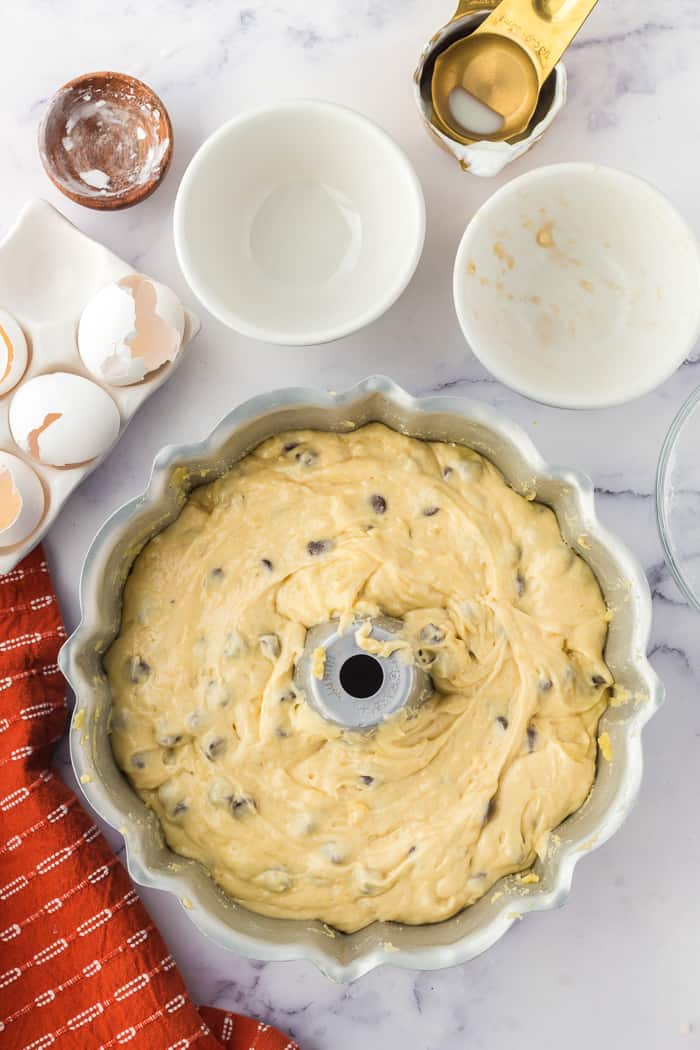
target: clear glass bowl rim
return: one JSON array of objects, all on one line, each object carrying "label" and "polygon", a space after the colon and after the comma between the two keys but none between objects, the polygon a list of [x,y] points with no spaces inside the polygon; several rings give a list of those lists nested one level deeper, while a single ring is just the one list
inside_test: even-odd
[{"label": "clear glass bowl rim", "polygon": [[672,530],[669,525],[667,487],[670,463],[678,440],[683,432],[685,424],[700,400],[700,385],[687,398],[675,416],[662,445],[657,467],[655,492],[657,525],[665,559],[673,577],[682,594],[693,608],[700,611],[700,594],[696,594],[685,576],[673,551],[672,540]]}]

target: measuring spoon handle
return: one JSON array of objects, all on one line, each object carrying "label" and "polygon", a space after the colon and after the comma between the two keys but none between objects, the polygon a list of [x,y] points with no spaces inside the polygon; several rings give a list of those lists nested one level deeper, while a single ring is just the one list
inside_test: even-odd
[{"label": "measuring spoon handle", "polygon": [[[524,49],[533,59],[541,86],[582,26],[596,4],[598,0],[501,0],[497,7],[477,29],[474,34],[490,33],[510,38]],[[464,0],[458,8],[470,6],[469,0]]]}]

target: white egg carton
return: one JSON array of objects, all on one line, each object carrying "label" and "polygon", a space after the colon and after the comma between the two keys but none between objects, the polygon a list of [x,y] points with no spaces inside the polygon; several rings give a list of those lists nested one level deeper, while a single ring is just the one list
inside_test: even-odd
[{"label": "white egg carton", "polygon": [[[30,465],[43,484],[46,497],[45,514],[37,529],[24,541],[11,547],[0,548],[0,573],[7,573],[42,539],[75,487],[107,457],[137,410],[170,376],[183,354],[185,347],[199,331],[200,323],[196,316],[185,308],[185,326],[182,347],[174,361],[133,386],[112,386],[100,381],[85,368],[77,348],[77,329],[81,313],[88,302],[103,286],[137,271],[102,245],[83,234],[46,201],[34,200],[26,205],[0,246],[0,307],[14,316],[24,331],[30,350],[29,364],[20,383],[11,391],[0,398],[0,449],[18,457]],[[118,406],[121,423],[119,433],[113,445],[100,456],[77,467],[53,468],[37,462],[21,450],[13,439],[8,420],[9,407],[14,395],[27,380],[40,374],[63,371],[83,376],[104,389]]]}]

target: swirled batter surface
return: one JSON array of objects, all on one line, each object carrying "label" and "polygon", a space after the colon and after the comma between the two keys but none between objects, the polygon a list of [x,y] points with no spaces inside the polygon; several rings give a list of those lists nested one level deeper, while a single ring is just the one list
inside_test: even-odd
[{"label": "swirled batter surface", "polygon": [[[156,811],[173,850],[201,861],[226,892],[255,911],[276,916],[319,919],[348,932],[381,918],[420,923],[444,919],[483,895],[500,876],[529,867],[553,828],[585,801],[595,775],[597,725],[611,678],[602,656],[607,627],[606,608],[592,571],[563,541],[553,512],[516,494],[489,462],[462,446],[418,441],[374,423],[351,433],[293,432],[269,439],[220,480],[195,490],[176,522],[150,542],[137,559],[125,589],[122,627],[105,660],[114,699],[112,738],[116,759],[144,800]],[[369,732],[348,731],[324,721],[295,689],[292,677],[309,627],[336,617],[370,617],[380,612],[401,619],[413,655],[429,668],[435,693],[411,718],[403,712]]]}]

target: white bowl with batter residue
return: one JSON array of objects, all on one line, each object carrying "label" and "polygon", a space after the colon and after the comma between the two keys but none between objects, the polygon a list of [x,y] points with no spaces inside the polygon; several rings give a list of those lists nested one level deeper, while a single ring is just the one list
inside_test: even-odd
[{"label": "white bowl with batter residue", "polygon": [[646,394],[668,378],[689,354],[700,334],[700,251],[694,234],[667,198],[647,182],[625,172],[589,163],[566,163],[536,169],[504,185],[473,215],[459,246],[454,266],[453,293],[458,319],[471,350],[497,379],[520,393],[541,402],[565,408],[596,408],[616,405]]},{"label": "white bowl with batter residue", "polygon": [[[261,395],[235,408],[202,443],[164,448],[156,458],[147,491],[114,513],[97,535],[86,558],[81,581],[81,624],[61,649],[60,664],[77,697],[71,732],[71,757],[84,796],[100,816],[124,835],[129,873],[137,883],[175,894],[198,929],[227,949],[257,959],[309,959],[334,980],[349,981],[383,963],[415,969],[436,969],[467,961],[495,943],[515,921],[530,912],[556,907],[567,899],[576,862],[615,833],[635,802],[642,774],[641,729],[663,700],[663,687],[645,657],[651,622],[651,600],[644,572],[625,546],[596,519],[592,481],[578,472],[546,464],[524,431],[486,404],[454,397],[414,398],[386,377],[375,376],[340,394],[293,388]],[[589,798],[553,833],[545,859],[537,859],[533,871],[539,880],[523,885],[518,876],[506,876],[484,897],[446,921],[420,926],[378,921],[352,934],[343,934],[318,922],[264,917],[236,903],[218,887],[201,864],[174,854],[165,843],[157,816],[146,807],[115,763],[109,737],[111,694],[101,660],[120,628],[122,590],[133,563],[144,544],[176,518],[193,488],[213,480],[271,435],[293,428],[344,431],[374,420],[414,437],[465,444],[493,461],[516,491],[553,507],[565,541],[592,567],[612,615],[604,656],[616,682],[614,697],[600,724],[610,738],[610,760],[601,760]]]}]

